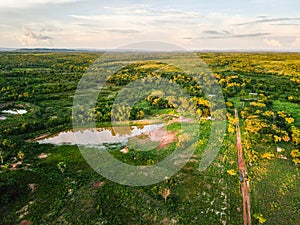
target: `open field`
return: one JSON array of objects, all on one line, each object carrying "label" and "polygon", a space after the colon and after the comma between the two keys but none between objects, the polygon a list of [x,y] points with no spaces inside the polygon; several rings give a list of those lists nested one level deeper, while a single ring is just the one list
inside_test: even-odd
[{"label": "open field", "polygon": [[[299,224],[300,198],[299,166],[300,162],[300,53],[196,53],[206,63],[222,89],[226,106],[225,118],[211,112],[210,97],[202,91],[205,87],[197,85],[196,78],[206,83],[205,76],[195,78],[173,66],[154,61],[139,62],[125,66],[109,78],[98,96],[96,104],[90,111],[81,111],[79,106],[72,115],[73,102],[78,83],[86,71],[103,53],[73,52],[67,53],[1,52],[0,60],[0,224],[65,224],[223,224],[238,225],[242,224],[243,218],[236,143],[234,109],[238,107],[244,158],[246,163],[250,185],[251,208],[252,224],[263,224],[294,225]],[[113,105],[118,96],[131,82],[145,79],[170,80],[184,90],[190,97],[187,102],[179,102],[178,96],[166,96],[168,91],[163,92],[156,91],[137,101],[128,113],[129,125],[143,126],[153,123],[165,123],[162,129],[128,138],[124,143],[112,143],[104,145],[104,149],[120,161],[132,165],[153,165],[163,160],[187,139],[194,133],[195,123],[200,130],[194,145],[195,149],[188,163],[176,174],[158,183],[142,187],[121,185],[103,177],[93,170],[84,158],[78,146],[65,143],[60,145],[40,144],[36,141],[72,129],[72,119],[77,118],[76,126],[82,129],[93,120],[99,129],[110,128],[112,115],[116,115],[123,122],[120,112],[125,109]],[[198,170],[200,162],[203,158],[213,124],[226,120],[226,134],[216,157],[207,169],[203,171]],[[8,114],[3,110],[26,110],[25,114]],[[136,93],[128,92],[126,96],[133,99]],[[164,140],[158,138],[161,136],[169,137]],[[186,111],[178,110],[182,106]],[[223,108],[216,107],[217,112]]]}]

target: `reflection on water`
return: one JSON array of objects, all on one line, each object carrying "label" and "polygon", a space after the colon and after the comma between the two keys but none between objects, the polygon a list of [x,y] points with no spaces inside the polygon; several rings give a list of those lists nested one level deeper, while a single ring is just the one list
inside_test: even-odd
[{"label": "reflection on water", "polygon": [[80,145],[98,145],[120,143],[127,143],[128,139],[132,137],[136,136],[156,130],[164,126],[164,124],[150,124],[152,125],[136,126],[112,127],[99,128],[91,129],[86,129],[78,131],[70,131],[62,132],[55,136],[43,139],[38,141],[38,143],[43,144],[48,143],[58,145],[66,144],[75,145],[75,144]]},{"label": "reflection on water", "polygon": [[3,110],[2,113],[10,114],[14,115],[21,114],[26,114],[27,112],[27,110]]},{"label": "reflection on water", "polygon": [[0,120],[6,120],[7,118],[8,117],[2,116],[0,116]]}]

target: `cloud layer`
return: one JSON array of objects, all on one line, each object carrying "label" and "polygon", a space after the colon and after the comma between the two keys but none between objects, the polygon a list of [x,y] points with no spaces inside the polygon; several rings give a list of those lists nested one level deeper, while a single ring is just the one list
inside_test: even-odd
[{"label": "cloud layer", "polygon": [[77,48],[113,48],[130,43],[142,41],[160,41],[169,42],[190,49],[297,49],[299,45],[300,30],[298,28],[300,21],[295,0],[286,0],[285,9],[279,4],[273,7],[266,7],[276,0],[270,0],[254,1],[252,5],[231,0],[224,2],[219,0],[218,4],[212,2],[187,0],[183,2],[175,0],[171,4],[155,0],[143,5],[137,0],[132,0],[130,4],[124,1],[118,0],[112,2],[93,0],[31,0],[25,1],[15,0],[0,3],[0,42],[5,47],[32,46],[45,46]]}]

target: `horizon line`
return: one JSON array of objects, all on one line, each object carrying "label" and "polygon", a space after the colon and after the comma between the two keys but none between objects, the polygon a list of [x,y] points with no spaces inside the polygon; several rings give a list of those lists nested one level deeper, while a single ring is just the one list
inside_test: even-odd
[{"label": "horizon line", "polygon": [[15,47],[0,47],[0,52],[7,52],[12,51],[10,52],[25,51],[23,52],[29,51],[33,51],[31,52],[37,51],[41,52],[42,51],[62,51],[60,52],[66,51],[87,52],[122,52],[126,51],[135,52],[276,52],[274,53],[279,52],[283,53],[286,52],[296,53],[300,53],[300,49],[186,49],[180,50],[176,49],[172,49],[168,50],[169,49],[160,50],[138,49],[129,49],[123,48],[125,49],[101,48],[76,48],[52,47],[54,48],[48,47],[24,47],[26,48],[19,47],[13,48]]}]

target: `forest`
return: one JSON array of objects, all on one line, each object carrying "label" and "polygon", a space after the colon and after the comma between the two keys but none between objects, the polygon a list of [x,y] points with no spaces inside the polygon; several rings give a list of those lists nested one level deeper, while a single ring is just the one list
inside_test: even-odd
[{"label": "forest", "polygon": [[[195,53],[207,66],[222,92],[224,103],[224,115],[222,102],[211,103],[213,95],[205,91],[205,85],[212,85],[203,74],[197,75],[189,74],[172,65],[153,60],[127,64],[108,78],[96,99],[96,103],[88,110],[83,106],[73,104],[77,89],[81,80],[104,53],[96,52],[0,52],[0,224],[223,224],[238,225],[242,224],[242,202],[238,166],[234,109],[237,108],[239,113],[244,157],[246,162],[251,190],[251,206],[252,224],[271,224],[294,225],[299,224],[300,196],[299,174],[300,154],[300,53],[201,52]],[[115,118],[121,121],[128,119],[130,126],[145,127],[152,124],[164,124],[164,130],[160,130],[159,136],[170,136],[170,140],[162,142],[155,149],[150,136],[137,135],[128,139],[128,143],[104,144],[104,150],[117,159],[130,165],[153,165],[163,160],[185,141],[191,139],[194,127],[189,125],[191,114],[199,130],[194,151],[188,162],[175,174],[157,183],[145,186],[121,185],[106,178],[95,171],[88,163],[77,145],[67,143],[55,144],[38,142],[73,129],[75,117],[77,129],[82,129],[93,121],[98,129],[110,129]],[[135,102],[131,108],[115,104],[120,93],[133,100],[138,90],[125,92],[131,83],[142,81],[159,85],[166,80],[184,91],[189,97],[188,101],[183,100],[175,93],[158,90],[150,92]],[[212,163],[203,171],[198,171],[199,163],[203,157],[213,124],[225,120],[226,130],[219,151]],[[135,151],[143,146],[146,150]],[[186,134],[181,133],[185,126]]]}]

